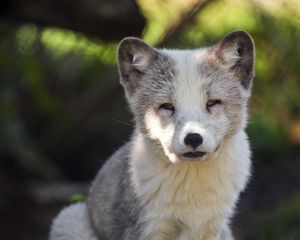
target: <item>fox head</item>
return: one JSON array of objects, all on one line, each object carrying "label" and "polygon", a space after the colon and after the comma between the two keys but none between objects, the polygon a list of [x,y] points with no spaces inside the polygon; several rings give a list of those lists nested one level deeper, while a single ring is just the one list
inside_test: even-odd
[{"label": "fox head", "polygon": [[253,41],[249,34],[243,31],[237,31],[229,34],[213,46],[190,50],[179,50],[157,49],[136,38],[130,37],[122,40],[118,49],[118,64],[121,83],[124,87],[129,104],[135,116],[137,130],[145,136],[146,141],[150,141],[162,147],[164,153],[172,163],[185,160],[203,160],[213,156],[226,141],[246,126],[247,118],[247,103],[251,92],[251,88],[254,75],[254,62],[255,54]]}]

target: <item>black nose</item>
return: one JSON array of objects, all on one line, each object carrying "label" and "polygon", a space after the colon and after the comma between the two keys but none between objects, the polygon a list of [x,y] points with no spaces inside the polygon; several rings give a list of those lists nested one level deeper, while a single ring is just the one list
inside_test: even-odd
[{"label": "black nose", "polygon": [[189,133],[189,135],[188,133],[184,139],[184,143],[188,146],[190,146],[194,148],[195,149],[202,144],[203,140],[202,136],[200,134],[196,133]]}]

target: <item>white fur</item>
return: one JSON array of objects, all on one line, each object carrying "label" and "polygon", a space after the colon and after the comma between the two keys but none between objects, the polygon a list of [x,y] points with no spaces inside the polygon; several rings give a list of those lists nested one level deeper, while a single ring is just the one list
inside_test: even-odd
[{"label": "white fur", "polygon": [[250,170],[249,149],[247,138],[244,132],[240,131],[237,135],[223,145],[217,157],[204,161],[193,162],[187,161],[172,163],[157,151],[153,145],[145,141],[141,135],[136,136],[133,147],[131,165],[132,180],[135,189],[138,195],[143,201],[144,206],[146,210],[144,218],[147,223],[145,230],[143,239],[155,240],[175,239],[169,236],[176,236],[176,232],[180,230],[181,234],[178,240],[218,239],[218,235],[221,228],[225,226],[233,212],[234,206],[239,194],[244,188],[248,178]]},{"label": "white fur", "polygon": [[79,203],[70,206],[63,209],[60,213],[55,219],[52,225],[49,240],[98,240],[92,229],[88,215],[87,208],[85,203]]}]

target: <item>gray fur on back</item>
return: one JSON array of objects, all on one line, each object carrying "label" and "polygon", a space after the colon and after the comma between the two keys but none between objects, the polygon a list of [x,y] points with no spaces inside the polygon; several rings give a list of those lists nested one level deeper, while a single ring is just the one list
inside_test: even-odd
[{"label": "gray fur on back", "polygon": [[130,181],[128,169],[130,142],[116,152],[107,162],[99,172],[91,188],[87,203],[91,220],[96,233],[101,240],[120,240],[139,239],[140,228],[141,224],[139,220],[140,209],[138,201],[133,191]]}]

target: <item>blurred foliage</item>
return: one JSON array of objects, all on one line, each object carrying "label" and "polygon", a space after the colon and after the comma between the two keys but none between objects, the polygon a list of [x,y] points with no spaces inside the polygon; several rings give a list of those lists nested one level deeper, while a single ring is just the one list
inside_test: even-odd
[{"label": "blurred foliage", "polygon": [[86,200],[86,196],[85,196],[81,194],[76,194],[72,196],[71,195],[70,202],[71,203],[78,203],[85,202]]},{"label": "blurred foliage", "polygon": [[[89,38],[81,34],[66,30],[47,28],[40,28],[34,25],[9,26],[3,23],[0,27],[1,34],[0,45],[1,95],[1,137],[5,143],[1,153],[44,177],[59,174],[56,164],[72,156],[64,153],[63,146],[72,151],[72,144],[79,147],[90,139],[95,128],[112,126],[111,119],[116,118],[122,123],[128,124],[128,114],[121,110],[125,105],[115,104],[123,98],[117,82],[115,54],[117,43],[106,43],[94,38]],[[257,54],[254,93],[251,104],[251,113],[248,130],[256,154],[265,157],[267,161],[273,161],[271,157],[276,157],[297,154],[300,143],[300,48],[298,43],[300,39],[300,3],[296,0],[290,1],[228,0],[210,1],[197,11],[192,12],[196,5],[206,1],[179,1],[138,0],[139,5],[149,21],[142,37],[150,43],[159,45],[174,26],[179,26],[184,15],[190,11],[195,15],[188,24],[182,25],[182,29],[166,43],[166,47],[187,48],[195,48],[214,43],[231,31],[238,29],[245,29],[252,35],[255,41]],[[42,171],[44,164],[49,171]],[[109,111],[116,115],[109,117]],[[101,114],[103,108],[106,114]],[[85,140],[80,136],[86,136]]]},{"label": "blurred foliage", "polygon": [[143,39],[149,43],[155,45],[162,41],[164,37],[170,29],[181,21],[184,14],[199,4],[206,2],[206,0],[190,0],[186,1],[178,0],[166,0],[162,1],[154,0],[138,0],[141,8],[148,20],[148,23],[145,30],[143,34]]},{"label": "blurred foliage", "polygon": [[[99,156],[93,153],[98,150],[97,143],[90,143],[92,138],[108,137],[108,141],[104,142],[104,146],[111,144],[108,129],[112,128],[111,117],[109,113],[111,109],[118,110],[118,104],[106,100],[116,93],[115,99],[116,103],[121,97],[121,90],[118,86],[117,75],[115,68],[115,59],[116,43],[105,44],[94,39],[90,39],[74,32],[55,29],[40,29],[33,25],[18,26],[1,24],[0,28],[1,36],[6,36],[0,39],[1,98],[0,119],[1,123],[0,134],[0,140],[4,142],[1,147],[2,164],[20,166],[21,175],[54,178],[62,175],[60,171],[61,167],[65,170],[69,168],[70,176],[80,176],[77,164],[81,165],[82,173],[87,172],[88,176],[94,175],[99,164],[96,160]],[[118,118],[118,114],[123,116],[122,111],[117,111],[114,117]],[[100,157],[106,158],[108,153],[103,151]],[[86,158],[87,164],[80,164],[82,158]],[[74,162],[74,172],[68,164]],[[109,114],[102,115],[101,109]],[[112,142],[121,141],[112,139]]]},{"label": "blurred foliage", "polygon": [[287,239],[294,240],[299,239],[300,233],[299,223],[300,221],[300,194],[291,198],[285,200],[282,205],[278,207],[276,211],[266,214],[264,222],[262,226],[260,239],[268,240],[277,239]]},{"label": "blurred foliage", "polygon": [[300,230],[299,226],[300,216],[300,198],[299,191],[298,191],[282,199],[276,204],[271,204],[267,205],[262,208],[256,207],[251,212],[251,210],[247,213],[243,212],[239,213],[247,217],[241,221],[235,221],[233,226],[240,225],[235,229],[236,237],[237,239],[250,240],[254,239],[257,240],[275,240],[279,239],[290,240],[298,240],[300,236]]},{"label": "blurred foliage", "polygon": [[[112,118],[107,115],[101,116],[92,112],[99,107],[97,102],[104,98],[108,98],[107,87],[113,92],[117,82],[115,71],[115,59],[116,43],[106,43],[71,31],[49,28],[39,28],[34,25],[8,26],[2,23],[1,27],[0,56],[1,80],[1,105],[2,135],[12,135],[3,137],[19,144],[3,144],[12,151],[12,145],[21,147],[11,157],[20,159],[24,155],[40,169],[38,159],[44,159],[49,169],[56,168],[46,159],[56,157],[54,153],[64,141],[64,137],[72,132],[73,139],[80,138],[80,133],[75,134],[75,129],[85,121],[84,116],[90,119],[97,115],[97,119],[107,123]],[[293,154],[300,145],[300,48],[298,43],[300,39],[300,1],[219,0],[212,2],[199,9],[192,22],[184,26],[179,33],[166,43],[166,47],[187,48],[195,48],[214,43],[231,31],[238,29],[244,29],[251,33],[255,40],[257,54],[254,93],[251,104],[251,116],[248,129],[255,151],[265,157]],[[144,39],[153,44],[159,44],[171,28],[179,23],[183,15],[200,2],[195,0],[185,1],[138,0],[140,5],[148,20],[148,24],[144,32]]]}]

